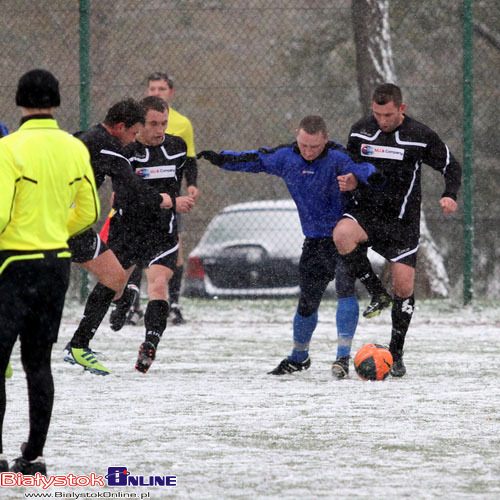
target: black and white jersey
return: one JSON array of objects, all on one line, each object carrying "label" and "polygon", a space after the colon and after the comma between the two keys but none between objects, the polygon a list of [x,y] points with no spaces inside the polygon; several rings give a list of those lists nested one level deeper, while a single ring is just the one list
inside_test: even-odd
[{"label": "black and white jersey", "polygon": [[421,164],[425,163],[444,175],[445,187],[443,195],[456,200],[461,181],[461,167],[445,144],[434,131],[425,125],[405,115],[402,124],[390,133],[383,132],[373,116],[364,118],[355,123],[350,131],[347,149],[355,157],[371,163],[381,170],[386,178],[386,183],[383,189],[379,191],[367,189],[362,185],[357,189],[353,197],[355,203],[358,207],[378,214],[387,218],[397,218],[407,224],[418,223],[420,217],[421,195]]},{"label": "black and white jersey", "polygon": [[126,147],[125,152],[136,175],[140,177],[153,189],[159,193],[167,193],[172,199],[174,206],[170,209],[162,209],[160,213],[147,211],[147,207],[138,211],[135,223],[142,225],[142,231],[155,230],[161,228],[171,233],[177,230],[175,219],[175,199],[179,196],[180,188],[181,172],[185,165],[187,148],[185,141],[181,138],[166,133],[163,143],[157,146],[148,146],[137,141]]},{"label": "black and white jersey", "polygon": [[132,172],[131,166],[120,140],[108,132],[100,123],[83,132],[79,132],[75,134],[88,148],[96,182],[98,188],[102,185],[107,175],[111,178],[114,195],[113,209],[133,216],[138,206],[150,211],[160,212],[160,206],[162,199],[158,191],[152,189]]}]

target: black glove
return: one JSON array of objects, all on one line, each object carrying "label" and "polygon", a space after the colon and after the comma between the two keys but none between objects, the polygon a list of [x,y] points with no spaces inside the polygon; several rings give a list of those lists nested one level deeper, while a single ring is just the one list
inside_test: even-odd
[{"label": "black glove", "polygon": [[210,162],[211,163],[218,166],[222,165],[225,161],[224,159],[224,155],[222,155],[210,150],[206,150],[199,152],[197,155],[197,159],[203,158]]},{"label": "black glove", "polygon": [[376,171],[368,176],[367,180],[369,185],[376,189],[380,189],[381,188],[385,185],[386,179],[382,171],[377,169],[376,170]]}]

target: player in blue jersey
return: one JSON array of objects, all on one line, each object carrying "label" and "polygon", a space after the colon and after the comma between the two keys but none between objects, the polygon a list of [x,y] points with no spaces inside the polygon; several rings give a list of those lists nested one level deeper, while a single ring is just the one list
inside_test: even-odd
[{"label": "player in blue jersey", "polygon": [[[212,151],[202,151],[197,155],[226,170],[255,173],[263,172],[281,177],[285,182],[292,197],[296,203],[305,239],[299,266],[300,294],[297,310],[293,322],[293,351],[269,374],[280,375],[308,369],[311,363],[309,356],[309,345],[318,320],[318,310],[323,295],[329,282],[334,279],[337,266],[341,266],[337,251],[331,237],[331,232],[343,214],[344,206],[342,191],[353,190],[357,185],[358,179],[377,188],[382,180],[371,163],[355,163],[341,145],[329,140],[325,122],[321,116],[311,115],[302,119],[296,133],[296,141],[291,144],[245,152],[223,151],[219,153]],[[339,300],[337,314],[338,347],[336,360],[332,366],[332,375],[337,378],[343,378],[348,374],[351,345],[357,324],[359,308],[354,292],[354,277],[345,275],[343,267],[336,281]]]},{"label": "player in blue jersey", "polygon": [[0,138],[8,135],[8,129],[6,125],[2,122],[0,120]]}]

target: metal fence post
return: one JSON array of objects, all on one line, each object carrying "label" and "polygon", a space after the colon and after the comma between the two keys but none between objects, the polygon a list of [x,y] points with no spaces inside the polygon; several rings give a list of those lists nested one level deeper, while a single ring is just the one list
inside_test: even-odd
[{"label": "metal fence post", "polygon": [[473,78],[474,74],[473,41],[473,17],[472,0],[463,0],[463,147],[464,181],[463,187],[464,199],[464,255],[463,274],[463,298],[464,304],[468,304],[472,301],[473,291],[473,261],[474,237],[473,179],[474,147],[473,121],[474,117],[473,108]]},{"label": "metal fence post", "polygon": [[[79,51],[80,73],[80,130],[87,130],[90,125],[90,31],[90,0],[79,0]],[[81,268],[81,276],[80,299],[82,303],[86,300],[89,292],[89,284],[88,273],[85,269]]]}]

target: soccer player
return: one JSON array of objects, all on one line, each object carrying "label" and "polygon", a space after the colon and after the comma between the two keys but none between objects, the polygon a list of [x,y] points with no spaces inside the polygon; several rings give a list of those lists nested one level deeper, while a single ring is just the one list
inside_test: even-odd
[{"label": "soccer player", "polygon": [[386,177],[386,185],[382,191],[368,190],[361,186],[334,231],[333,235],[335,243],[345,263],[370,291],[377,279],[362,248],[367,244],[391,262],[392,284],[395,293],[392,309],[392,330],[389,348],[394,360],[391,374],[396,377],[403,377],[407,371],[403,361],[403,347],[414,309],[414,280],[420,232],[421,188],[421,165],[425,162],[444,176],[445,189],[439,202],[445,215],[455,213],[457,206],[456,200],[461,181],[461,167],[445,144],[433,130],[405,114],[406,107],[399,86],[386,82],[375,89],[372,99],[373,114],[358,121],[351,128],[347,149],[356,157],[372,162]]},{"label": "soccer player", "polygon": [[[8,135],[8,129],[4,123],[0,121],[0,138],[5,136]],[[8,363],[5,374],[5,378],[9,378],[12,376],[13,372],[10,363]]]},{"label": "soccer player", "polygon": [[[202,151],[197,155],[226,170],[256,173],[263,172],[281,177],[285,182],[292,197],[296,203],[305,239],[299,266],[300,283],[300,296],[293,324],[293,351],[269,374],[280,375],[308,369],[311,363],[309,356],[309,344],[317,324],[320,302],[328,284],[335,276],[338,254],[331,237],[331,232],[342,215],[344,206],[340,190],[350,190],[357,186],[357,179],[379,183],[375,167],[368,163],[355,163],[340,144],[330,141],[325,122],[322,117],[313,115],[302,119],[296,132],[296,142],[274,148],[261,148],[255,151],[236,152],[232,151],[223,151],[219,154],[212,151]],[[349,358],[352,339],[357,324],[358,306],[354,293],[354,279],[350,278],[346,288],[352,288],[348,294],[340,292],[339,296],[349,301],[339,301],[339,307],[345,307],[341,317],[342,325],[337,324],[339,337],[337,359],[332,366],[332,375],[337,378],[345,378],[349,369]],[[345,278],[337,279],[337,292]]]},{"label": "soccer player", "polygon": [[0,138],[8,135],[8,129],[6,125],[2,122],[0,120]]},{"label": "soccer player", "polygon": [[[154,72],[147,77],[148,85],[146,91],[147,96],[156,96],[161,98],[169,104],[169,115],[166,133],[181,137],[187,145],[187,155],[184,168],[180,172],[180,181],[182,184],[182,177],[186,178],[187,194],[196,201],[199,195],[199,191],[197,187],[197,168],[193,128],[189,119],[171,107],[171,103],[174,97],[175,91],[173,80],[165,72]],[[136,324],[142,315],[139,304],[139,294],[142,274],[142,270],[138,265],[130,277],[128,285],[136,295],[134,307],[129,311],[125,301],[117,301],[117,307],[111,312],[110,321],[112,329],[119,330],[125,323]],[[177,217],[179,243],[178,258],[173,277],[169,280],[168,291],[170,306],[169,317],[173,325],[179,325],[185,323],[179,304],[179,300],[184,266],[182,247],[182,227],[180,213]]]},{"label": "soccer player", "polygon": [[[149,210],[153,213],[159,213],[162,207],[170,204],[170,197],[151,188],[132,172],[130,164],[123,150],[124,146],[134,141],[144,122],[144,110],[139,103],[130,98],[116,103],[110,107],[103,122],[94,126],[87,131],[76,134],[85,144],[89,150],[97,185],[101,186],[107,175],[111,178],[114,195],[113,202],[114,209],[125,214],[132,214],[139,210]],[[109,370],[98,361],[94,352],[89,348],[89,344],[106,313],[113,298],[119,298],[128,278],[133,269],[124,270],[114,254],[105,244],[92,228],[68,241],[74,261],[97,276],[98,282],[87,299],[82,320],[69,343],[65,346],[65,361],[82,366],[92,374],[109,375]],[[125,299],[130,301],[134,298],[127,289],[124,293]]]},{"label": "soccer player", "polygon": [[[187,146],[187,154],[185,166],[181,172],[180,183],[185,176],[187,194],[196,201],[199,196],[199,191],[197,187],[197,166],[193,130],[191,122],[188,118],[172,108],[171,103],[174,99],[175,89],[173,80],[166,73],[156,72],[148,76],[147,96],[157,96],[165,100],[169,105],[169,114],[168,125],[166,133],[174,135],[183,138]],[[185,322],[179,306],[179,300],[184,266],[182,246],[182,225],[181,218],[178,214],[178,232],[179,242],[178,261],[172,278],[169,282],[168,294],[170,305],[169,317],[174,325],[178,325]]]},{"label": "soccer player", "polygon": [[149,95],[140,102],[146,112],[145,125],[137,136],[137,140],[126,149],[134,172],[158,192],[164,192],[170,195],[171,205],[159,213],[154,213],[146,209],[139,210],[131,216],[118,211],[111,218],[108,243],[124,267],[128,268],[135,264],[146,270],[149,300],[144,317],[145,329],[145,339],[139,349],[136,368],[140,373],[146,373],[154,360],[159,341],[166,327],[168,313],[167,286],[175,271],[179,245],[177,233],[177,212],[188,213],[194,205],[194,200],[191,196],[179,196],[181,172],[185,165],[187,148],[183,139],[166,133],[169,114],[168,104],[161,98]]},{"label": "soccer player", "polygon": [[[21,447],[22,455],[15,460],[12,471],[30,475],[47,474],[43,451],[51,418],[54,396],[54,385],[51,369],[51,351],[57,338],[70,272],[71,254],[66,243],[69,237],[89,227],[98,220],[100,207],[97,190],[87,148],[77,139],[60,129],[52,113],[60,104],[59,84],[53,74],[45,70],[35,69],[24,74],[19,81],[16,96],[16,104],[21,107],[23,116],[19,130],[0,140],[0,291],[0,371],[4,374],[16,339],[20,338],[22,363],[26,374],[29,400],[30,428],[28,440]],[[5,379],[0,376],[0,453],[3,453],[1,437],[6,406]],[[0,458],[0,472],[8,472],[8,463],[4,454]]]}]

